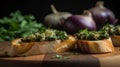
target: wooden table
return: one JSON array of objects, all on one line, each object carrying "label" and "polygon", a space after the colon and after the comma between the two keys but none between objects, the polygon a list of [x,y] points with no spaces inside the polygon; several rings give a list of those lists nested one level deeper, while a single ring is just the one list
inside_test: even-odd
[{"label": "wooden table", "polygon": [[63,54],[63,55],[68,57],[68,59],[59,59],[55,58],[55,55],[57,54],[50,54],[42,55],[38,55],[23,57],[9,57],[5,55],[5,52],[9,50],[10,46],[10,42],[2,42],[4,43],[0,43],[0,67],[9,67],[7,66],[12,67],[120,67],[120,49],[119,47],[115,47],[115,52],[111,53],[103,54],[83,54],[75,55],[67,53]]}]

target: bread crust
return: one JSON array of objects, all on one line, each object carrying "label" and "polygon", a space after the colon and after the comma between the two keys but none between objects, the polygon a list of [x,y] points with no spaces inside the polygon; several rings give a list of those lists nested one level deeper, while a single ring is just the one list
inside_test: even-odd
[{"label": "bread crust", "polygon": [[[69,36],[67,40],[62,41],[60,40],[48,41],[34,42],[23,42],[22,43],[21,38],[16,39],[12,41],[12,44],[9,52],[8,53],[9,56],[22,56],[27,54],[28,55],[36,55],[41,54],[56,53],[61,53],[66,51],[70,49],[70,48],[74,48],[74,46],[76,42],[76,41],[75,37],[71,36]],[[67,48],[63,48],[66,46],[67,46]]]},{"label": "bread crust", "polygon": [[113,44],[112,43],[111,38],[107,39],[95,41],[85,40],[78,40],[77,42],[78,46],[83,52],[92,53],[104,53],[113,52],[114,50]]},{"label": "bread crust", "polygon": [[120,36],[116,35],[112,36],[111,37],[112,41],[114,46],[116,47],[120,47]]}]

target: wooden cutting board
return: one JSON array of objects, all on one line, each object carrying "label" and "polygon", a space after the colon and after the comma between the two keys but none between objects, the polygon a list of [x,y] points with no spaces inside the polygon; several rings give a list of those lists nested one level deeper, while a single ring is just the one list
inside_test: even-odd
[{"label": "wooden cutting board", "polygon": [[103,54],[83,54],[75,55],[67,53],[61,55],[65,55],[63,56],[68,58],[66,59],[59,59],[55,58],[55,55],[57,54],[50,54],[42,55],[38,55],[23,57],[10,57],[5,55],[5,52],[9,50],[11,44],[9,43],[11,42],[2,42],[4,43],[0,43],[0,67],[8,67],[6,66],[13,67],[49,67],[47,66],[54,67],[120,67],[120,49],[119,47],[115,47],[115,52],[111,53]]}]

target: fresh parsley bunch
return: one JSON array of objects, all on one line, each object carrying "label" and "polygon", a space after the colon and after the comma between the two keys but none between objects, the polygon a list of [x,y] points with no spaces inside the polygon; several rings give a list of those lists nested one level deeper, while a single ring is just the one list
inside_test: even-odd
[{"label": "fresh parsley bunch", "polygon": [[31,15],[22,15],[20,11],[16,11],[16,12],[11,13],[9,17],[5,17],[1,19],[0,20],[0,42],[5,41],[10,41],[16,38],[25,37],[30,34],[36,32],[42,27],[44,26],[42,24],[37,22],[36,20],[35,22],[35,17]]}]

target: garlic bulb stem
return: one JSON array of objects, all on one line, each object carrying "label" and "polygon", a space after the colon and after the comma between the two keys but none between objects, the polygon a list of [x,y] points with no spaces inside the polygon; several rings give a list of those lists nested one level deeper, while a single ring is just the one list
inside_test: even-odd
[{"label": "garlic bulb stem", "polygon": [[54,5],[52,5],[50,6],[53,13],[57,15],[59,14]]}]

